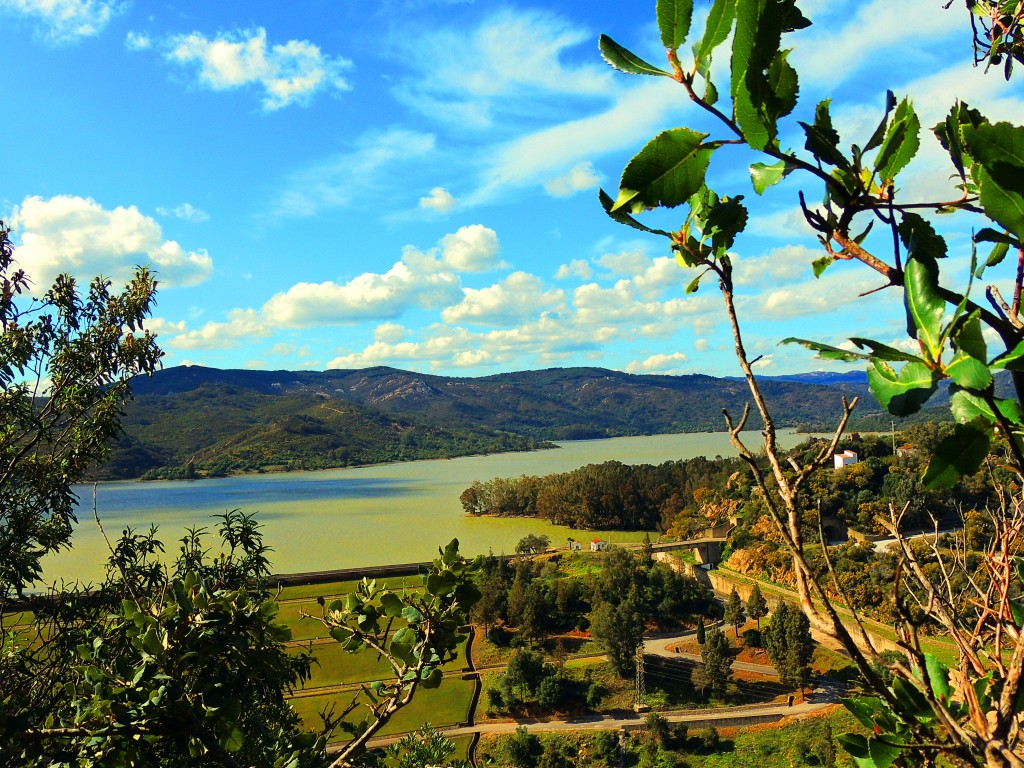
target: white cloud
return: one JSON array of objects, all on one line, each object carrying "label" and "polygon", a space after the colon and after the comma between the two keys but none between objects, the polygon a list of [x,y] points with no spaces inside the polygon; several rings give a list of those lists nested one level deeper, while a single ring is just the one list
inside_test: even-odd
[{"label": "white cloud", "polygon": [[662,127],[667,115],[679,110],[678,85],[664,78],[653,78],[624,91],[609,88],[605,94],[614,101],[606,110],[595,115],[559,124],[530,133],[489,150],[481,174],[482,182],[478,189],[464,199],[465,205],[478,204],[494,200],[507,188],[517,188],[541,183],[561,168],[626,149],[634,151],[658,129]]},{"label": "white cloud", "polygon": [[420,198],[419,203],[419,207],[444,213],[453,209],[458,201],[445,189],[441,187],[433,187],[427,196]]},{"label": "white cloud", "polygon": [[577,192],[597,188],[602,178],[589,160],[576,165],[565,174],[557,177],[545,183],[545,190],[551,195],[557,197],[567,197]]},{"label": "white cloud", "polygon": [[403,254],[403,261],[416,271],[431,272],[446,270],[458,272],[482,272],[505,266],[498,258],[500,247],[498,237],[494,230],[479,224],[463,226],[455,232],[444,236],[435,248],[423,253],[412,246],[407,246]]},{"label": "white cloud", "polygon": [[447,27],[433,31],[418,29],[416,33],[416,56],[402,58],[411,69],[410,76],[395,88],[395,95],[406,104],[437,120],[451,123],[463,130],[501,126],[498,116],[523,117],[545,111],[555,112],[568,95],[603,96],[613,78],[612,71],[590,56],[583,66],[568,65],[563,59],[567,51],[595,37],[572,22],[546,12],[507,10],[495,11],[474,30]]},{"label": "white cloud", "polygon": [[556,273],[556,279],[566,279],[572,277],[577,277],[588,281],[593,275],[593,270],[588,262],[580,259],[576,259],[567,264],[560,265]]},{"label": "white cloud", "polygon": [[55,44],[73,43],[83,38],[99,35],[111,20],[125,9],[126,4],[112,0],[0,0],[0,10],[34,19],[39,23],[42,34],[51,42]]},{"label": "white cloud", "polygon": [[263,313],[274,326],[303,327],[395,318],[411,307],[438,308],[458,301],[461,295],[458,278],[449,272],[416,273],[403,262],[397,262],[386,274],[364,273],[345,283],[329,281],[321,283],[298,282],[286,291],[275,295],[263,306]]},{"label": "white cloud", "polygon": [[822,248],[815,249],[799,245],[789,245],[774,249],[762,256],[751,258],[734,258],[734,279],[737,285],[758,288],[773,283],[778,283],[811,277],[813,273],[811,265],[813,261],[826,255]]},{"label": "white cloud", "polygon": [[365,134],[358,139],[352,151],[338,155],[294,175],[288,182],[286,190],[281,194],[275,206],[275,212],[289,216],[313,216],[325,209],[344,207],[359,199],[365,199],[381,186],[381,179],[388,178],[387,166],[397,162],[408,163],[431,153],[435,146],[435,136],[397,128],[392,128]]},{"label": "white cloud", "polygon": [[190,203],[184,202],[172,208],[159,207],[156,209],[158,214],[168,217],[172,217],[196,223],[200,223],[209,220],[209,215],[200,209],[193,206]]},{"label": "white cloud", "polygon": [[184,66],[196,65],[199,84],[218,91],[256,85],[263,89],[263,108],[269,112],[295,103],[307,103],[313,94],[323,90],[345,91],[350,87],[341,73],[353,66],[346,58],[326,56],[318,46],[308,41],[293,40],[268,47],[265,28],[258,28],[247,31],[225,34],[210,39],[198,32],[171,37],[168,43],[167,61]]},{"label": "white cloud", "polygon": [[651,259],[640,249],[613,253],[606,253],[596,259],[596,263],[614,275],[627,276],[634,276],[648,268],[651,264]]},{"label": "white cloud", "polygon": [[403,325],[387,322],[377,326],[374,331],[374,337],[375,341],[387,343],[393,343],[403,340],[407,334],[407,330]]},{"label": "white cloud", "polygon": [[689,361],[684,353],[678,352],[670,354],[655,354],[642,361],[632,361],[626,367],[626,372],[635,374],[652,373],[657,373],[678,375],[684,371],[677,364]]},{"label": "white cloud", "polygon": [[[878,60],[877,53],[896,47],[899,52],[886,54],[907,57],[913,55],[913,42],[926,41],[931,45],[951,34],[963,31],[965,20],[961,14],[941,9],[933,0],[904,0],[897,4],[889,0],[871,0],[865,3],[843,5],[835,9],[845,14],[841,26],[816,19],[818,23],[805,33],[793,37],[796,49],[791,57],[804,82],[827,86],[833,88],[862,69],[866,65]],[[912,23],[914,35],[908,36],[908,23]],[[857,9],[853,15],[848,15],[851,8]]]},{"label": "white cloud", "polygon": [[269,337],[273,330],[259,313],[251,309],[237,309],[229,311],[227,322],[208,322],[201,329],[180,334],[171,338],[170,343],[176,350],[191,349],[223,349],[240,347],[244,340]]},{"label": "white cloud", "polygon": [[150,37],[143,33],[129,31],[126,35],[124,43],[126,49],[130,51],[142,51],[152,48],[152,41]]},{"label": "white cloud", "polygon": [[770,290],[762,291],[759,295],[738,297],[737,304],[742,316],[755,320],[778,320],[809,316],[822,316],[842,311],[850,304],[858,301],[860,294],[879,286],[879,278],[872,279],[873,273],[858,269],[855,275],[841,264],[831,267],[819,280],[811,277],[806,281],[783,286]]},{"label": "white cloud", "polygon": [[560,289],[545,290],[543,282],[539,277],[523,272],[514,272],[501,282],[482,289],[465,288],[463,302],[442,311],[442,319],[449,323],[460,323],[512,325],[547,311],[562,311],[565,307],[565,293]]},{"label": "white cloud", "polygon": [[46,200],[37,196],[28,197],[14,209],[10,224],[17,230],[20,242],[16,252],[17,260],[39,287],[47,286],[58,273],[67,272],[81,278],[90,278],[98,273],[117,281],[128,280],[136,265],[151,266],[161,286],[195,285],[207,279],[213,271],[213,262],[204,250],[186,251],[176,241],[163,239],[161,227],[154,219],[143,215],[134,205],[107,210],[90,198],[61,195]]},{"label": "white cloud", "polygon": [[694,343],[694,348],[698,351],[707,351],[709,348],[709,340],[706,338],[697,338]]}]

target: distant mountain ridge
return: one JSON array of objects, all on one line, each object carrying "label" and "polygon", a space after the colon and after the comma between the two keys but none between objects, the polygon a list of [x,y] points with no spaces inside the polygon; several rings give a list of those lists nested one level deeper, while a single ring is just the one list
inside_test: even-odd
[{"label": "distant mountain ridge", "polygon": [[[352,370],[308,371],[223,370],[198,366],[179,366],[133,381],[134,401],[128,406],[125,419],[126,435],[100,474],[104,477],[192,477],[274,469],[308,469],[536,448],[546,441],[716,430],[724,429],[723,408],[738,419],[750,397],[744,381],[696,374],[684,376],[637,375],[599,368],[572,368],[514,372],[473,378],[441,376],[381,367]],[[840,390],[867,388],[852,374],[808,374],[763,378],[762,385],[779,427],[830,428],[841,414]],[[860,418],[866,424],[883,416],[874,400],[863,397]],[[747,427],[760,428],[760,422],[753,414]]]}]

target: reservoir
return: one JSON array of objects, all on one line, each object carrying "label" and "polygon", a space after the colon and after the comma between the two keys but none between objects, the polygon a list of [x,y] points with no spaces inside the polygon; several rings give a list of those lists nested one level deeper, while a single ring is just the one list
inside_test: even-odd
[{"label": "reservoir", "polygon": [[[549,474],[612,460],[630,464],[655,464],[678,459],[737,455],[725,433],[693,433],[563,442],[558,449],[521,453],[510,453],[298,473],[258,474],[197,481],[114,482],[95,485],[95,507],[108,537],[113,543],[127,526],[141,532],[156,524],[168,555],[175,556],[186,527],[216,526],[214,516],[238,507],[261,521],[274,572],[285,573],[432,560],[438,547],[457,536],[464,554],[513,552],[517,542],[528,533],[549,535],[554,546],[564,546],[567,536],[583,539],[591,532],[577,532],[533,518],[472,518],[464,515],[458,496],[475,480]],[[50,556],[44,561],[45,579],[94,581],[101,578],[108,551],[93,517],[93,485],[76,487],[81,502],[71,550]],[[808,436],[784,430],[778,434],[781,447],[792,447]],[[759,433],[743,434],[752,451],[761,443]],[[623,535],[603,531],[600,536],[611,541],[622,540]],[[207,543],[214,548],[216,539],[211,535]]]}]

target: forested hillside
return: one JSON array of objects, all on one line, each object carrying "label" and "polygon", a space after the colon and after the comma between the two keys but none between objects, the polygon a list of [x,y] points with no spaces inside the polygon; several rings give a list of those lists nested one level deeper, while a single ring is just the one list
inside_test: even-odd
[{"label": "forested hillside", "polygon": [[[283,469],[312,469],[539,448],[544,441],[719,430],[723,428],[722,408],[740,414],[748,397],[743,382],[706,376],[639,376],[597,368],[546,369],[473,378],[435,376],[385,368],[315,372],[224,370],[182,365],[133,382],[135,400],[129,404],[124,422],[126,432],[99,476],[104,478],[217,476],[232,472]],[[827,429],[841,411],[840,395],[857,393],[844,378],[837,381],[823,384],[780,380],[765,383],[766,395],[778,411],[780,426]],[[889,426],[873,401],[864,399],[862,429]]]}]

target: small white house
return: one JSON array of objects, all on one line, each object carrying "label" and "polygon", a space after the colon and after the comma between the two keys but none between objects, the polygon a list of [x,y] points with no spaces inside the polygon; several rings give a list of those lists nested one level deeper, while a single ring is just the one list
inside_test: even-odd
[{"label": "small white house", "polygon": [[595,538],[591,541],[590,546],[591,551],[604,551],[608,548],[608,543],[607,541]]},{"label": "small white house", "polygon": [[578,551],[582,550],[582,543],[577,540],[571,538],[568,540],[569,550],[572,551]]},{"label": "small white house", "polygon": [[841,453],[834,454],[834,467],[837,469],[846,466],[858,463],[858,457],[857,453],[851,450],[846,450]]}]

